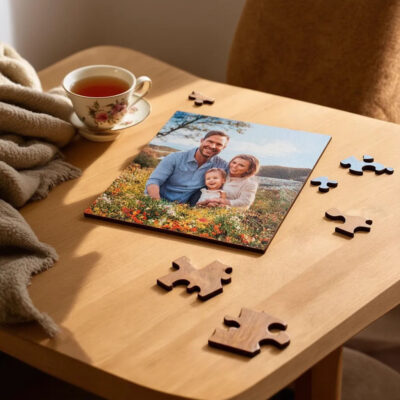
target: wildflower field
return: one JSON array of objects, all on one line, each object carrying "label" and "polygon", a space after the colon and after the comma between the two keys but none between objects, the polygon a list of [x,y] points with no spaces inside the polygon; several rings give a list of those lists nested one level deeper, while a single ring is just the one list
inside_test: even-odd
[{"label": "wildflower field", "polygon": [[222,207],[214,208],[191,207],[186,204],[171,203],[163,200],[154,200],[144,194],[145,184],[155,167],[148,168],[135,164],[130,164],[103,194],[96,199],[89,208],[85,209],[85,215],[102,217],[139,225],[144,225],[179,233],[192,235],[261,250],[265,250],[295,198],[298,192],[287,188],[269,189],[259,187],[255,201],[249,210],[245,211],[233,208]]}]

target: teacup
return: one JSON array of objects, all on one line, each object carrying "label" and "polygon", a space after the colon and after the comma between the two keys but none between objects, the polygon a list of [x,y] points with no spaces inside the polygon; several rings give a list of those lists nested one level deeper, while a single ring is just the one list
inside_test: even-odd
[{"label": "teacup", "polygon": [[74,110],[81,121],[91,130],[107,130],[111,129],[120,123],[130,108],[141,98],[147,94],[151,87],[152,82],[150,78],[146,76],[141,76],[137,78],[129,71],[121,67],[108,65],[92,65],[76,69],[66,75],[62,84],[72,102]]}]

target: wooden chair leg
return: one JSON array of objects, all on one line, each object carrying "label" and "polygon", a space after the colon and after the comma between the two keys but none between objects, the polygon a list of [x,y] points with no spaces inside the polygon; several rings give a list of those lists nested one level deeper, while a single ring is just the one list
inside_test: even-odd
[{"label": "wooden chair leg", "polygon": [[295,400],[341,400],[342,368],[342,348],[340,347],[331,353],[303,374],[295,383]]}]

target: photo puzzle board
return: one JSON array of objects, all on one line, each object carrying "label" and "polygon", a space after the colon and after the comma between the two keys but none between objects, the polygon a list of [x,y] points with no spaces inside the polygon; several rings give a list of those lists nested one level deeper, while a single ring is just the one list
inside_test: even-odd
[{"label": "photo puzzle board", "polygon": [[132,162],[111,185],[84,212],[85,216],[205,240],[264,253],[331,138],[325,135],[177,111],[142,151],[133,158]]}]

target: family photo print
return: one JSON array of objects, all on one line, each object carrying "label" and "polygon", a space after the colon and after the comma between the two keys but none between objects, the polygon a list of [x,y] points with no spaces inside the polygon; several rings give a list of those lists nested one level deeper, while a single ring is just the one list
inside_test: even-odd
[{"label": "family photo print", "polygon": [[188,236],[264,253],[266,249],[328,143],[330,136],[208,116],[177,111],[157,134],[154,139],[135,156],[132,162],[112,184],[85,211],[85,216]]}]

